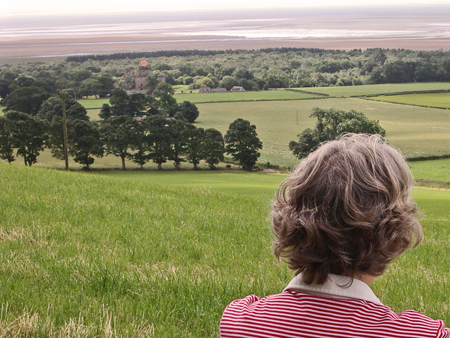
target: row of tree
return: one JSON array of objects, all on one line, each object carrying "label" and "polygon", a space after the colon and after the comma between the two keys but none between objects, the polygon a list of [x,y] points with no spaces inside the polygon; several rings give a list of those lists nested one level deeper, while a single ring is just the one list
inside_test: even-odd
[{"label": "row of tree", "polygon": [[[202,159],[213,169],[219,162],[224,160],[224,152],[230,154],[234,160],[239,162],[245,170],[251,170],[260,155],[258,151],[263,147],[257,135],[255,126],[244,120],[238,119],[231,124],[224,138],[219,130],[198,128],[189,123],[159,115],[147,116],[143,118],[134,118],[127,115],[109,116],[98,124],[84,119],[69,119],[67,124],[68,138],[68,152],[75,162],[79,163],[88,169],[94,162],[94,157],[102,157],[109,154],[119,157],[122,163],[122,168],[126,169],[126,158],[143,167],[149,161],[155,162],[160,170],[166,161],[173,161],[175,168],[179,170],[182,162],[189,162],[196,168]],[[15,160],[15,156],[22,156],[26,165],[30,166],[36,162],[39,155],[45,148],[49,148],[54,157],[64,160],[63,141],[63,122],[61,116],[55,115],[50,123],[43,118],[16,111],[9,111],[0,120],[0,158],[11,162]]]}]

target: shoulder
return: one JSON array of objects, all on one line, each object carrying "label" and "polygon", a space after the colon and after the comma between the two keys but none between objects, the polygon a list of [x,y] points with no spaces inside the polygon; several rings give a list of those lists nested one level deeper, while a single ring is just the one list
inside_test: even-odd
[{"label": "shoulder", "polygon": [[[354,299],[341,299],[320,297],[293,291],[285,291],[285,292],[261,298],[254,295],[250,295],[242,299],[235,300],[228,305],[223,314],[220,325],[220,337],[251,337],[258,336],[262,332],[268,332],[275,336],[285,337],[303,332],[313,332],[318,334],[322,337],[360,337],[368,334],[380,337],[392,337],[449,338],[449,331],[441,320],[434,320],[416,311],[409,310],[399,313],[395,313],[387,306],[377,303]],[[335,327],[340,327],[340,334],[336,333]]]}]

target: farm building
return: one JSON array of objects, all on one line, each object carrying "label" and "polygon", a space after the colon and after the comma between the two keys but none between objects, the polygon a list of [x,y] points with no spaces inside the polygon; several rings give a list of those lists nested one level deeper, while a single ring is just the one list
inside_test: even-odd
[{"label": "farm building", "polygon": [[235,92],[243,92],[246,90],[243,87],[239,86],[233,86],[230,90],[230,91]]}]

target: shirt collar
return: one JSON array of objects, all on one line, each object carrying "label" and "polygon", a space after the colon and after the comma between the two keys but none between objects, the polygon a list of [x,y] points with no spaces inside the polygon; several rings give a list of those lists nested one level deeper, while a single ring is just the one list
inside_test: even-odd
[{"label": "shirt collar", "polygon": [[350,277],[330,274],[326,282],[322,285],[314,284],[308,285],[303,282],[301,273],[295,276],[284,290],[291,290],[323,297],[338,298],[347,298],[358,299],[380,304],[382,304],[367,284],[357,279],[353,279]]}]

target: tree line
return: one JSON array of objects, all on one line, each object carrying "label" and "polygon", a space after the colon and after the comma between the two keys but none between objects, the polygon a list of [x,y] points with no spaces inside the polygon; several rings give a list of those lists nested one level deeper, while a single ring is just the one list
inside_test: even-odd
[{"label": "tree line", "polygon": [[[450,51],[418,51],[374,48],[365,50],[357,49],[347,51],[306,48],[267,48],[258,50],[186,51],[163,51],[144,53],[122,53],[110,55],[84,56],[69,57],[65,62],[50,63],[38,62],[14,65],[0,65],[0,97],[4,100],[16,90],[29,87],[38,87],[50,94],[56,93],[56,88],[72,88],[75,98],[92,95],[106,97],[117,85],[124,90],[135,89],[135,79],[138,75],[155,79],[159,75],[164,75],[168,84],[189,86],[189,91],[204,87],[223,87],[229,89],[233,86],[241,86],[248,90],[261,90],[275,88],[333,86],[345,86],[386,83],[450,81]],[[146,66],[141,65],[142,60],[146,60]]]},{"label": "tree line", "polygon": [[[126,169],[126,159],[130,160],[142,167],[152,160],[161,170],[163,162],[172,161],[176,169],[180,169],[182,162],[191,163],[196,170],[201,160],[205,161],[211,169],[215,169],[217,164],[224,159],[224,153],[228,154],[246,170],[251,170],[260,155],[258,151],[263,147],[257,135],[255,126],[244,120],[238,119],[232,123],[224,137],[219,130],[198,128],[192,124],[199,115],[197,107],[187,101],[178,105],[171,95],[170,85],[162,83],[154,89],[154,95],[137,94],[128,96],[123,90],[118,89],[114,90],[109,104],[104,104],[100,114],[101,122],[90,121],[86,109],[71,96],[67,95],[66,102],[68,152],[74,161],[89,169],[96,158],[111,154],[121,159],[122,169]],[[53,157],[64,161],[63,140],[62,99],[58,96],[51,96],[43,102],[37,111],[35,105],[28,105],[21,101],[9,101],[5,115],[0,118],[0,158],[10,162],[14,161],[16,156],[23,156],[25,166],[33,165],[44,148],[50,148]]]}]

